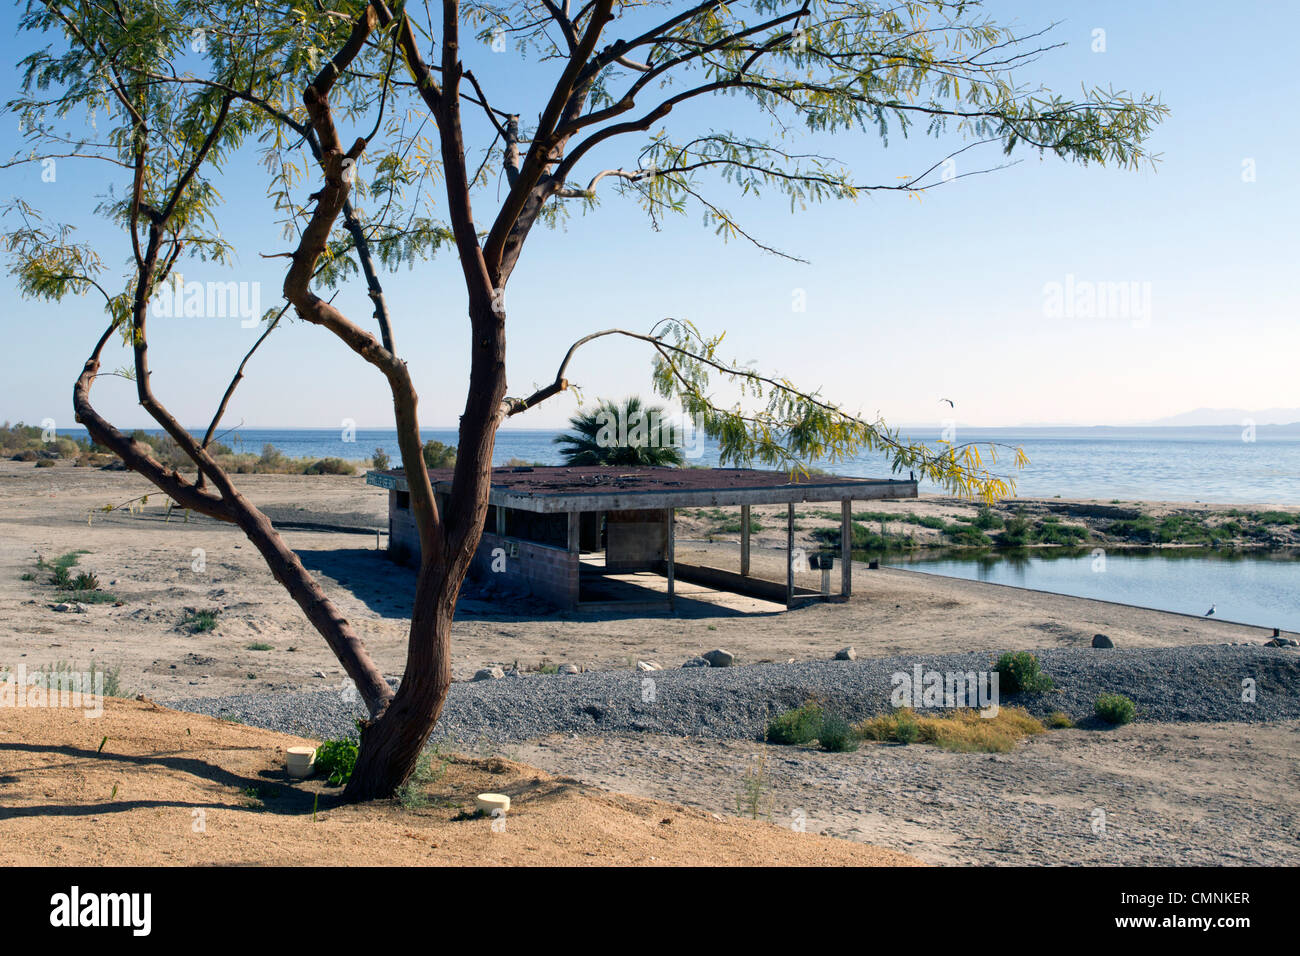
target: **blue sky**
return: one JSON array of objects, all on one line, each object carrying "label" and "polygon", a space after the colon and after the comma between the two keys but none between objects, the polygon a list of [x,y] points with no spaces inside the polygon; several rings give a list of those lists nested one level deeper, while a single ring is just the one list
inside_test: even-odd
[{"label": "blue sky", "polygon": [[[722,243],[694,212],[651,231],[638,208],[609,194],[594,212],[573,216],[562,231],[534,233],[507,293],[510,393],[521,394],[550,379],[568,343],[589,331],[616,325],[644,331],[665,315],[690,319],[709,332],[727,330],[725,353],[815,388],[849,408],[900,423],[928,423],[954,415],[938,399],[953,398],[959,423],[985,426],[1042,423],[1115,424],[1152,420],[1198,407],[1299,407],[1300,310],[1292,286],[1299,249],[1300,180],[1292,171],[1300,140],[1292,118],[1300,87],[1293,65],[1300,8],[1275,4],[991,2],[984,9],[997,20],[1033,29],[1061,20],[1050,38],[1066,44],[1020,75],[1072,95],[1084,84],[1158,93],[1172,111],[1150,144],[1164,158],[1155,172],[1086,168],[1023,152],[1018,166],[930,191],[919,201],[889,192],[791,214],[787,202],[722,202],[761,240],[809,260],[807,265],[774,258],[743,242]],[[367,427],[391,426],[391,402],[382,378],[325,331],[296,322],[276,332],[255,358],[226,419],[228,425],[336,427],[345,418]],[[0,418],[71,425],[71,386],[104,322],[92,299],[55,306],[20,299],[5,276],[5,349],[0,352]],[[457,266],[448,258],[384,278],[399,347],[415,375],[425,427],[453,427],[464,401],[468,331]],[[156,393],[186,423],[203,425],[255,333],[231,318],[155,321],[150,350]],[[263,309],[275,305],[284,261],[259,258],[286,247],[270,220],[260,169],[251,154],[221,186],[231,205],[222,226],[242,251],[238,271],[227,275],[191,262],[182,271],[190,280],[260,280]],[[56,217],[84,222],[105,170],[62,163],[54,184],[42,182],[38,166],[0,171],[0,196],[18,195]],[[859,181],[887,182],[929,166],[959,143],[920,138],[889,143],[860,134],[835,138],[828,148],[860,171]],[[634,343],[605,339],[582,351],[569,372],[588,398],[649,392],[650,357]],[[1109,318],[1046,314],[1044,286],[1068,281],[1130,283],[1150,294],[1150,316]],[[465,57],[497,106],[535,114],[535,89],[521,87],[516,54],[470,48]],[[95,388],[98,407],[122,427],[150,424],[124,380],[103,377]],[[735,125],[736,101],[723,98],[672,120],[674,131]],[[519,428],[560,426],[576,405],[564,396],[511,423]],[[342,291],[335,303],[359,322],[370,312],[360,283]],[[11,9],[0,32],[0,54],[12,64],[22,49]],[[612,151],[597,157],[591,169],[632,163],[633,155]],[[959,170],[1000,161],[990,152],[959,158]],[[125,250],[96,227],[108,258]],[[1105,29],[1106,52],[1091,52],[1096,28]],[[3,99],[15,92],[13,71],[0,78]],[[109,351],[106,367],[127,364],[127,353]],[[800,289],[808,304],[802,314],[791,307]],[[1253,161],[1255,181],[1242,181],[1245,161]]]}]

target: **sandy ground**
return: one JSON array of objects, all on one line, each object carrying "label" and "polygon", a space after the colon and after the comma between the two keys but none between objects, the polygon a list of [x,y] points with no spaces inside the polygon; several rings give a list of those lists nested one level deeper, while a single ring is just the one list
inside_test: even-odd
[{"label": "sandy ground", "polygon": [[[155,493],[135,512],[96,513],[150,493],[150,486],[130,473],[3,462],[0,466],[0,666],[36,668],[64,660],[82,667],[92,659],[120,670],[123,687],[158,699],[342,686],[341,668],[238,531],[211,520],[166,514],[165,499]],[[857,567],[852,603],[818,605],[787,613],[777,605],[682,584],[677,616],[539,613],[525,617],[483,601],[462,600],[455,625],[453,673],[462,680],[486,664],[574,663],[584,667],[631,667],[641,658],[672,666],[713,647],[728,647],[742,662],[827,658],[849,643],[865,656],[1040,648],[1086,644],[1100,631],[1124,647],[1263,640],[1265,632],[1241,625],[894,570]],[[385,561],[372,535],[286,529],[286,538],[360,631],[385,674],[401,675],[414,573]],[[386,527],[386,496],[359,477],[239,475],[240,488],[282,522],[332,522]],[[82,549],[77,568],[94,572],[122,605],[92,605],[84,615],[52,611],[61,597],[35,562]],[[194,634],[183,624],[187,609],[219,609],[216,630]],[[882,503],[912,510],[952,508],[946,500]],[[760,534],[754,562],[781,563],[778,553],[763,554]],[[691,543],[683,530],[682,554],[721,546]]]},{"label": "sandy ground", "polygon": [[558,735],[509,751],[517,760],[626,793],[665,799],[720,813],[737,813],[745,776],[763,763],[763,789],[758,818],[903,851],[931,863],[957,865],[1299,865],[1300,852],[1300,721],[1274,724],[1134,724],[1111,730],[1060,729],[1026,739],[1012,754],[951,753],[932,746],[865,744],[855,753],[825,753],[811,748],[770,746],[754,742],[636,736],[585,738]]},{"label": "sandy ground", "polygon": [[[448,761],[424,809],[338,806],[336,791],[287,780],[281,770],[284,736],[123,700],[96,721],[69,710],[0,710],[0,862],[789,863],[907,862],[881,846],[933,863],[1300,863],[1299,725],[1134,725],[1109,732],[1066,730],[1031,738],[1012,754],[954,754],[927,747],[866,746],[851,755],[726,741],[653,737],[551,738],[510,750],[503,759]],[[342,671],[239,533],[213,521],[167,514],[156,493],[129,513],[95,511],[151,493],[147,484],[130,474],[4,462],[0,464],[0,669],[95,661],[119,669],[123,688],[158,698],[342,687]],[[1259,628],[927,575],[856,568],[853,601],[786,611],[773,605],[683,585],[677,616],[529,613],[472,599],[462,601],[454,631],[454,672],[462,679],[488,663],[575,663],[588,667],[631,667],[641,658],[672,666],[711,647],[728,647],[741,661],[824,659],[849,643],[866,656],[1083,646],[1102,631],[1123,648],[1263,640]],[[401,674],[414,574],[384,559],[372,535],[288,527],[292,523],[385,527],[385,496],[358,477],[239,476],[241,488],[269,512],[359,630],[386,674]],[[121,602],[93,605],[83,614],[54,612],[61,597],[35,563],[72,551]],[[482,820],[458,819],[476,791],[510,792],[518,803],[503,834]],[[717,555],[716,515],[683,518],[679,548]],[[763,765],[759,821],[736,819],[745,773]],[[182,622],[190,608],[220,610],[215,631],[194,634]],[[755,565],[779,561],[780,534],[756,535]],[[921,499],[875,506],[949,515],[951,501]]]},{"label": "sandy ground", "polygon": [[[74,708],[10,709],[0,710],[0,774],[4,797],[0,811],[0,865],[139,865],[252,864],[317,865],[916,865],[916,859],[897,852],[644,798],[613,794],[506,760],[450,757],[439,761],[439,776],[423,790],[429,805],[412,809],[392,800],[357,807],[338,804],[338,792],[317,780],[293,781],[283,770],[284,748],[304,741],[265,731],[165,709],[147,702],[109,701],[103,716],[92,720]],[[470,816],[475,793],[498,792],[512,796],[512,808],[503,821]]]}]

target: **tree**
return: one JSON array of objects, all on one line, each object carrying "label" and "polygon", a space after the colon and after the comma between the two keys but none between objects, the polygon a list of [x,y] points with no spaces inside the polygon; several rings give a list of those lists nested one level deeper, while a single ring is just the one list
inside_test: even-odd
[{"label": "tree", "polygon": [[616,465],[681,466],[685,461],[671,419],[661,406],[642,407],[640,397],[632,396],[620,403],[610,400],[600,401],[596,409],[575,414],[569,420],[572,433],[556,436],[554,443],[566,446],[562,451],[566,465]]},{"label": "tree", "polygon": [[[149,0],[108,4],[30,0],[20,21],[33,50],[21,60],[21,93],[7,105],[26,131],[30,148],[12,164],[57,158],[85,163],[107,173],[100,216],[124,231],[125,277],[67,224],[53,224],[22,199],[9,207],[11,270],[23,294],[53,300],[96,293],[103,298],[108,322],[74,386],[74,412],[93,437],[180,505],[238,526],[343,664],[369,710],[348,798],[388,796],[409,776],[442,708],[450,682],[450,632],[455,603],[486,517],[494,434],[502,422],[567,389],[566,369],[583,343],[602,335],[624,336],[652,349],[656,389],[698,419],[729,461],[798,467],[812,456],[833,458],[873,449],[956,492],[995,496],[1010,488],[972,446],[927,448],[792,383],[722,359],[716,337],[682,320],[594,333],[571,346],[552,382],[524,398],[506,395],[506,288],[535,226],[594,208],[601,189],[640,203],[651,220],[698,207],[721,235],[772,249],[743,229],[705,184],[719,180],[724,194],[783,194],[794,207],[878,189],[917,193],[988,169],[949,176],[943,160],[915,175],[878,186],[860,183],[845,164],[803,145],[875,130],[881,140],[916,129],[961,140],[948,158],[981,145],[1037,151],[1084,163],[1132,165],[1149,158],[1141,143],[1166,109],[1154,99],[1098,90],[1071,101],[1014,79],[1050,48],[1041,33],[1018,35],[985,19],[977,4],[930,0],[890,6],[840,0],[649,0],[645,2],[534,0],[496,4],[449,0],[437,5],[328,0],[308,4]],[[356,632],[259,510],[243,496],[210,454],[214,434],[252,356],[290,307],[299,319],[335,335],[386,379],[422,551],[403,680],[395,693],[385,682]],[[285,253],[284,308],[266,313],[264,333],[239,364],[202,438],[185,431],[150,385],[148,307],[184,255],[227,264],[232,251],[216,224],[223,205],[213,179],[228,166],[246,165],[259,148],[291,248]],[[415,388],[397,345],[379,273],[402,263],[416,264],[444,249],[457,255],[464,288],[431,296],[449,315],[463,307],[473,344],[450,495],[440,512],[422,455]],[[91,399],[105,348],[116,335],[128,349],[139,403],[177,445],[189,465],[170,468],[100,415]],[[479,45],[509,42],[530,58],[536,81],[493,91],[465,64],[482,59]],[[373,333],[317,294],[357,274],[374,302]],[[494,200],[487,161],[502,145],[503,196]],[[681,109],[713,97],[714,111],[698,130]],[[730,405],[708,392],[711,377],[733,384],[741,397]],[[626,166],[595,163],[601,154],[622,156]]]}]

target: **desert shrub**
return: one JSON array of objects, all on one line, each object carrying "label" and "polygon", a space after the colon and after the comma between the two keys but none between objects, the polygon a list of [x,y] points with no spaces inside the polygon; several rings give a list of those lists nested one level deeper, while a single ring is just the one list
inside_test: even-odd
[{"label": "desert shrub", "polygon": [[1045,732],[1044,725],[1022,708],[1004,708],[999,709],[996,716],[986,717],[976,710],[962,709],[937,717],[924,716],[918,719],[919,738],[921,742],[932,744],[946,750],[958,752],[986,752],[1003,753],[1013,751],[1020,738]]},{"label": "desert shrub", "polygon": [[1070,546],[1088,540],[1089,532],[1085,527],[1077,525],[1061,524],[1057,518],[1047,518],[1039,522],[1036,537],[1040,543]]},{"label": "desert shrub", "polygon": [[831,752],[851,752],[858,749],[858,744],[856,738],[848,721],[838,714],[824,714],[822,724],[817,739],[822,749]]},{"label": "desert shrub", "polygon": [[1028,651],[1002,653],[995,665],[995,669],[999,676],[999,689],[1008,693],[1041,693],[1052,690],[1055,685],[1051,678],[1042,672],[1037,657]]},{"label": "desert shrub", "polygon": [[1136,712],[1136,707],[1133,701],[1121,694],[1103,693],[1095,700],[1094,711],[1097,717],[1111,724],[1118,725],[1127,724],[1135,718]]},{"label": "desert shrub", "polygon": [[181,623],[189,628],[191,633],[198,633],[211,631],[216,629],[218,610],[196,610],[186,614]]},{"label": "desert shrub", "polygon": [[257,459],[256,468],[265,471],[272,471],[284,467],[286,459],[283,453],[272,444],[268,443],[263,446],[261,456]]},{"label": "desert shrub", "polygon": [[908,744],[915,742],[919,738],[920,726],[912,708],[900,708],[888,714],[881,714],[861,722],[853,728],[855,733],[861,739]]},{"label": "desert shrub", "polygon": [[73,584],[73,578],[68,568],[64,566],[59,566],[55,565],[48,583],[60,589],[67,590],[71,589]]},{"label": "desert shrub", "polygon": [[102,694],[107,697],[127,697],[132,695],[122,689],[120,678],[120,668],[103,667],[92,660],[84,671],[67,661],[59,661],[42,666],[29,676],[29,680],[38,685],[54,690],[79,691],[83,693],[97,693],[96,683],[102,676]]},{"label": "desert shrub", "polygon": [[92,591],[98,589],[100,584],[99,580],[95,574],[91,572],[80,572],[72,582],[72,589],[82,591]]},{"label": "desert shrub", "polygon": [[383,448],[375,448],[372,459],[374,469],[379,470],[388,470],[390,463],[390,458]]},{"label": "desert shrub", "polygon": [[1066,714],[1060,711],[1056,711],[1049,715],[1046,721],[1046,726],[1052,729],[1065,729],[1072,728],[1074,724],[1073,720]]},{"label": "desert shrub", "polygon": [[429,440],[424,444],[422,452],[427,468],[450,468],[455,466],[457,455],[457,448],[435,440]]},{"label": "desert shrub", "polygon": [[356,741],[348,739],[336,739],[323,741],[316,750],[315,766],[318,771],[326,775],[327,783],[332,786],[342,786],[348,781],[355,767],[359,751]]},{"label": "desert shrub", "polygon": [[44,468],[55,467],[56,462],[52,459],[42,458],[35,461],[35,468]]},{"label": "desert shrub", "polygon": [[786,711],[769,722],[766,738],[769,742],[788,745],[805,744],[817,739],[821,733],[824,711],[820,704],[815,701],[809,701],[800,707]]},{"label": "desert shrub", "polygon": [[1003,527],[1004,523],[1001,517],[996,514],[989,506],[982,506],[975,517],[972,521],[973,526],[982,530],[998,529]]},{"label": "desert shrub", "polygon": [[353,464],[337,457],[320,459],[304,468],[303,474],[312,475],[349,475],[354,474],[356,470]]},{"label": "desert shrub", "polygon": [[1016,515],[1005,522],[1004,528],[997,538],[997,544],[1001,547],[1023,547],[1033,542],[1033,533],[1028,520],[1021,515]]},{"label": "desert shrub", "polygon": [[965,546],[986,547],[992,544],[992,540],[981,530],[972,524],[953,524],[944,527],[944,534],[957,544]]},{"label": "desert shrub", "polygon": [[956,752],[1008,752],[1014,749],[1019,738],[1044,733],[1044,725],[1022,709],[1003,707],[995,716],[987,717],[975,710],[963,709],[946,713],[942,716],[918,716],[909,708],[901,708],[890,713],[878,715],[862,722],[853,729],[861,739],[910,744],[918,741]]}]

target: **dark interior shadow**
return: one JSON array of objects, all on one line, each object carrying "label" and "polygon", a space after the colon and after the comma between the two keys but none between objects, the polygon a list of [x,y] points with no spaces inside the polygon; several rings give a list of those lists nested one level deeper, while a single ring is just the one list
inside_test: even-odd
[{"label": "dark interior shadow", "polygon": [[[469,579],[457,603],[457,616],[479,619],[542,620],[576,617],[594,620],[618,620],[657,616],[696,619],[710,618],[763,617],[785,612],[784,606],[773,604],[772,610],[746,611],[678,594],[675,612],[669,609],[663,592],[626,582],[603,581],[598,585],[601,591],[609,590],[609,595],[595,595],[603,602],[597,607],[563,611],[527,594],[509,595],[494,594],[490,599],[478,598],[476,581]],[[416,588],[416,570],[391,562],[384,551],[361,547],[295,551],[308,571],[330,578],[381,617],[399,620],[408,620]],[[583,586],[590,593],[591,576],[583,573]],[[619,600],[627,600],[627,608],[618,607]]]}]

